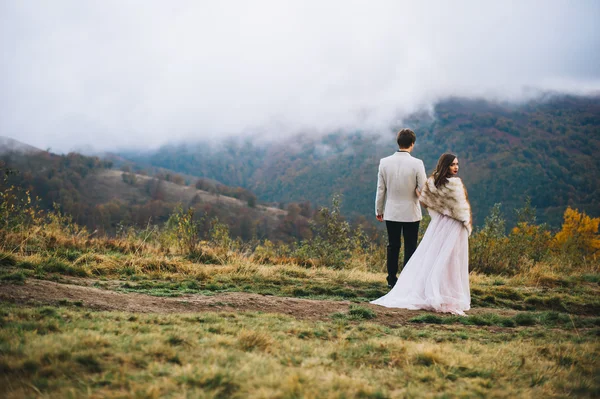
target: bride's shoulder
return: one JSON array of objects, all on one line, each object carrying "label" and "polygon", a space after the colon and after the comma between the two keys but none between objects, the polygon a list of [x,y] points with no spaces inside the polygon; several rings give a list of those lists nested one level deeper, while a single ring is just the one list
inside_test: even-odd
[{"label": "bride's shoulder", "polygon": [[453,186],[459,187],[460,186],[464,186],[464,185],[460,177],[449,177],[448,180],[448,185]]}]

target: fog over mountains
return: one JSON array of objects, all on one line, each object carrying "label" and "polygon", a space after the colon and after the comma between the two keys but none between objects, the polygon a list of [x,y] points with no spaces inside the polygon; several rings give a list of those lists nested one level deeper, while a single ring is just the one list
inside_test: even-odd
[{"label": "fog over mountains", "polygon": [[[15,183],[41,197],[45,208],[51,208],[54,201],[89,227],[114,232],[120,222],[134,220],[140,227],[147,223],[146,216],[162,223],[179,203],[227,220],[235,234],[247,238],[257,233],[287,239],[300,237],[306,230],[306,219],[297,219],[298,214],[309,217],[317,207],[329,205],[333,194],[343,194],[343,214],[365,226],[374,227],[373,206],[378,160],[396,151],[395,130],[390,128],[385,134],[334,132],[324,136],[302,135],[267,141],[256,140],[252,137],[230,139],[222,142],[194,141],[143,151],[124,151],[105,155],[103,160],[73,153],[59,156],[0,135],[0,161],[6,161],[6,166],[22,172],[13,178]],[[415,113],[401,125],[411,127],[419,134],[414,155],[424,160],[427,171],[431,173],[440,154],[448,150],[457,154],[461,165],[461,175],[468,188],[473,209],[475,225],[481,226],[494,204],[500,203],[509,228],[517,221],[515,209],[523,207],[528,198],[537,210],[538,220],[557,228],[567,207],[576,208],[593,216],[600,214],[600,180],[596,172],[600,167],[600,97],[555,96],[544,101],[533,101],[519,106],[475,100],[455,98],[438,103],[431,113]],[[289,211],[284,220],[270,226],[251,216],[258,203]],[[235,208],[221,206],[220,195],[234,197],[239,206]],[[211,200],[193,197],[198,189],[217,196]],[[185,198],[180,195],[182,184],[191,195]],[[102,172],[111,167],[119,170]]]},{"label": "fog over mountains", "polygon": [[0,67],[0,135],[59,152],[75,150],[113,150],[119,148],[155,148],[170,142],[186,140],[211,140],[252,135],[269,139],[306,134],[321,136],[337,131],[383,134],[415,111],[430,111],[441,100],[454,96],[522,103],[549,91],[576,94],[596,93],[600,87],[600,4],[596,1],[513,1],[491,2],[465,1],[340,1],[176,2],[111,0],[91,3],[72,0],[36,3],[9,0],[0,3],[0,48],[4,57]]},{"label": "fog over mountains", "polygon": [[162,167],[253,191],[259,200],[275,204],[309,200],[314,205],[326,205],[334,192],[344,193],[344,213],[355,216],[371,216],[377,159],[394,151],[393,132],[404,125],[415,128],[419,137],[415,155],[424,159],[429,172],[442,151],[452,150],[459,155],[479,225],[495,202],[502,202],[508,218],[528,195],[539,211],[541,220],[557,225],[566,206],[578,207],[595,215],[600,214],[597,172],[599,147],[600,45],[600,3],[594,0],[506,1],[499,2],[461,1],[286,1],[226,2],[109,0],[96,3],[71,0],[36,3],[9,0],[0,2],[0,135],[60,154],[74,151],[90,154],[111,152],[138,164],[138,169]]},{"label": "fog over mountains", "polygon": [[[481,225],[495,203],[502,203],[504,213],[510,224],[516,221],[514,209],[523,207],[528,196],[538,211],[539,220],[558,227],[567,205],[595,215],[600,215],[600,179],[596,172],[600,164],[600,97],[563,97],[535,101],[519,106],[498,104],[480,100],[452,99],[438,103],[431,114],[414,114],[401,125],[413,127],[419,137],[413,155],[423,159],[428,173],[432,172],[440,153],[451,151],[458,155],[461,166],[460,174],[467,185],[474,210],[475,224]],[[285,203],[310,200],[314,205],[326,206],[335,192],[344,194],[343,210],[346,215],[373,217],[374,197],[379,159],[396,151],[395,130],[377,136],[358,131],[350,134],[335,132],[321,138],[308,135],[267,142],[257,142],[250,139],[233,139],[216,146],[205,141],[167,146],[151,152],[125,152],[121,154],[143,166],[160,167],[220,181],[227,185],[244,187],[254,192],[260,200]]]}]

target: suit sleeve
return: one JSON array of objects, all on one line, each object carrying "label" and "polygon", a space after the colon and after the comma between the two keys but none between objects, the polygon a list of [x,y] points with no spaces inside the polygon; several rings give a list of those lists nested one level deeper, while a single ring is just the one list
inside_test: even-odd
[{"label": "suit sleeve", "polygon": [[427,179],[424,164],[421,160],[417,172],[417,177],[416,182],[417,186],[416,188],[421,192]]},{"label": "suit sleeve", "polygon": [[375,209],[376,215],[382,215],[384,212],[384,208],[386,196],[386,186],[385,177],[383,171],[382,165],[380,162],[378,173],[377,191],[376,194]]}]

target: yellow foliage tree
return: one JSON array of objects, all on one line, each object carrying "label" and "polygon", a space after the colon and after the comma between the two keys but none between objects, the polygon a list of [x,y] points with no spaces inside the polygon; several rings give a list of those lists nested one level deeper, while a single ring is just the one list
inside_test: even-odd
[{"label": "yellow foliage tree", "polygon": [[547,235],[550,233],[543,230],[542,226],[538,225],[533,225],[526,222],[520,222],[512,229],[511,234],[519,236],[528,237],[533,237],[539,234]]},{"label": "yellow foliage tree", "polygon": [[600,237],[598,230],[600,223],[600,218],[592,218],[584,213],[572,208],[568,207],[564,214],[564,221],[561,230],[554,236],[554,248],[567,251],[577,251],[585,257],[592,256],[595,260],[600,250]]}]

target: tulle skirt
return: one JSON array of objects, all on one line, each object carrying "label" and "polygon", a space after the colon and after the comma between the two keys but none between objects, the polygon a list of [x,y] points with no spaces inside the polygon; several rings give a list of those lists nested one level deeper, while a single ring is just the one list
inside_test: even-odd
[{"label": "tulle skirt", "polygon": [[422,240],[409,261],[402,271],[393,289],[386,295],[370,303],[392,308],[421,309],[464,315],[464,311],[470,310],[470,294],[468,274],[468,232],[461,222],[429,209],[431,221]]}]

